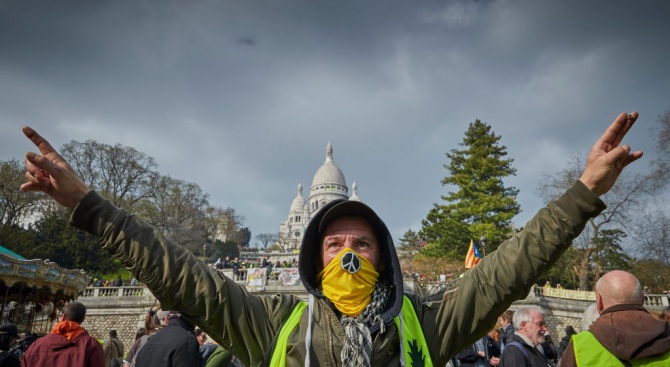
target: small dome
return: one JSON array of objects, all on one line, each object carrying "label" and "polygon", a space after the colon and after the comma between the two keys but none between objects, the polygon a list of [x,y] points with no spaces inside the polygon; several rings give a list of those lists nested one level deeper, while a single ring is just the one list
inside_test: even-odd
[{"label": "small dome", "polygon": [[290,212],[302,212],[307,204],[307,203],[302,194],[302,184],[300,183],[299,182],[297,195],[294,199],[290,207]]},{"label": "small dome", "polygon": [[330,141],[327,146],[326,155],[326,160],[324,164],[318,169],[313,178],[312,187],[318,186],[324,184],[334,184],[346,187],[346,181],[344,176],[340,168],[335,165],[332,159],[332,154],[333,150]]},{"label": "small dome", "polygon": [[352,185],[352,194],[349,200],[361,202],[361,200],[357,193],[357,186],[355,180]]}]

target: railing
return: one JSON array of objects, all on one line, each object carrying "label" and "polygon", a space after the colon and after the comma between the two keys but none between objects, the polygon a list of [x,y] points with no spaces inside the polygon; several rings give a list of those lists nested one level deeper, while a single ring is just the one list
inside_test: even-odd
[{"label": "railing", "polygon": [[249,281],[249,276],[253,276],[260,270],[265,270],[265,279],[266,277],[265,285],[280,286],[295,286],[302,285],[299,279],[298,270],[297,268],[280,268],[272,269],[268,274],[266,268],[244,268],[235,270],[228,268],[217,270],[229,278],[240,284],[247,284]]},{"label": "railing", "polygon": [[[540,296],[567,299],[595,301],[596,299],[596,293],[591,291],[571,290],[558,288],[540,287],[536,286],[533,290],[534,294],[539,297]],[[644,294],[644,305],[652,307],[670,307],[670,294]]]},{"label": "railing", "polygon": [[[289,287],[302,286],[297,268],[283,268],[273,269],[268,276],[266,268],[251,268],[249,269],[223,269],[219,271],[237,283],[246,285],[252,291],[258,291],[267,286],[278,287]],[[107,297],[111,298],[128,297],[137,297],[152,296],[145,286],[124,286],[122,287],[89,287],[85,289],[81,297]],[[531,295],[556,298],[578,300],[595,301],[595,292],[543,287],[536,287],[531,291]],[[670,306],[670,294],[645,294],[645,306],[664,308]],[[442,290],[448,284],[437,282],[427,282],[421,284],[421,293],[431,294]]]},{"label": "railing", "polygon": [[645,305],[647,306],[660,307],[667,308],[665,307],[670,307],[670,294],[645,294]]},{"label": "railing", "polygon": [[596,297],[595,292],[578,290],[573,290],[558,288],[543,287],[535,286],[533,289],[534,294],[539,297],[540,296],[558,298],[567,299],[582,300],[595,301]]},{"label": "railing", "polygon": [[417,295],[426,296],[432,295],[440,292],[449,287],[451,284],[450,282],[430,281],[422,281],[410,276],[404,278],[405,287],[409,286],[409,290],[406,287],[405,292],[413,293],[414,291]]},{"label": "railing", "polygon": [[[226,269],[218,270],[223,274],[237,283],[246,285],[252,291],[258,291],[267,286],[280,287],[293,287],[297,286],[302,287],[297,268],[281,268],[272,270],[268,276],[266,268],[247,268],[235,271],[232,269]],[[110,286],[105,287],[87,287],[83,292],[80,297],[93,298],[98,298],[102,297],[111,298],[152,296],[146,287],[142,286],[124,286],[120,287]]]},{"label": "railing", "polygon": [[81,296],[82,297],[144,297],[148,291],[145,286],[131,286],[113,287],[107,286],[109,287],[87,287]]}]

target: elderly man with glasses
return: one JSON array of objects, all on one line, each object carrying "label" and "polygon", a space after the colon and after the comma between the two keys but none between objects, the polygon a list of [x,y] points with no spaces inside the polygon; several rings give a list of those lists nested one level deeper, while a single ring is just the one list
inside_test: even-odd
[{"label": "elderly man with glasses", "polygon": [[534,306],[530,306],[521,308],[514,313],[513,322],[516,332],[511,336],[501,357],[500,366],[507,367],[519,367],[523,366],[530,367],[545,367],[550,365],[542,352],[537,347],[540,343],[544,341],[544,336],[547,331],[547,327],[541,308]]}]

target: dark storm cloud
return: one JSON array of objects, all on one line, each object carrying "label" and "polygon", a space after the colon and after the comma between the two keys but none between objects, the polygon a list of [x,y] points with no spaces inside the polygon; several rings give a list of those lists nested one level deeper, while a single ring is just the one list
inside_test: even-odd
[{"label": "dark storm cloud", "polygon": [[[163,173],[198,183],[218,206],[232,206],[245,215],[253,233],[274,232],[285,215],[300,180],[307,191],[314,172],[323,162],[327,141],[333,141],[336,163],[342,168],[350,185],[355,178],[361,198],[379,210],[397,237],[410,227],[417,229],[421,219],[445,191],[438,182],[444,176],[445,152],[456,147],[469,123],[478,118],[492,125],[513,158],[519,175],[509,181],[521,190],[519,198],[524,212],[515,221],[520,226],[543,204],[533,194],[541,173],[561,167],[575,150],[585,154],[603,129],[619,111],[639,109],[642,124],[650,124],[668,108],[670,50],[664,43],[670,27],[666,19],[670,5],[663,1],[565,1],[561,2],[531,1],[349,1],[327,2],[293,1],[100,1],[0,1],[0,121],[4,133],[0,138],[0,160],[20,156],[29,146],[20,139],[20,126],[29,122],[60,145],[72,139],[128,144],[156,158]],[[631,142],[646,148],[652,141],[643,127],[632,133]]]},{"label": "dark storm cloud", "polygon": [[256,41],[252,38],[244,37],[246,38],[241,38],[236,41],[237,44],[245,46],[254,46],[256,45]]}]

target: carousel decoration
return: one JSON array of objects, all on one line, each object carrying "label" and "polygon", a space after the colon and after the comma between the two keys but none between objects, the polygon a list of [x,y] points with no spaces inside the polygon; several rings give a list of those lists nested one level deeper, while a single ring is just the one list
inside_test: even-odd
[{"label": "carousel decoration", "polygon": [[62,268],[55,263],[48,260],[28,260],[17,254],[5,248],[0,246],[0,296],[2,300],[0,307],[1,323],[14,323],[21,331],[40,334],[47,334],[58,320],[63,306],[67,303],[76,299],[79,294],[83,292],[91,280],[83,270],[71,270]]}]

